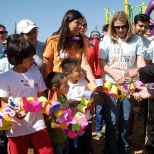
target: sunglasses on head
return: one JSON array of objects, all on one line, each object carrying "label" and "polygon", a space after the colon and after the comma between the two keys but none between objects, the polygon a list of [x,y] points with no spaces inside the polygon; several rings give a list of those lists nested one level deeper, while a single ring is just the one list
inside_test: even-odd
[{"label": "sunglasses on head", "polygon": [[127,23],[126,25],[118,26],[114,26],[116,30],[117,29],[120,30],[120,28],[123,29],[128,28],[128,27]]},{"label": "sunglasses on head", "polygon": [[7,34],[9,32],[7,31],[0,31],[0,34]]},{"label": "sunglasses on head", "polygon": [[81,28],[83,25],[84,28],[87,27],[87,23],[83,24],[81,24]]}]

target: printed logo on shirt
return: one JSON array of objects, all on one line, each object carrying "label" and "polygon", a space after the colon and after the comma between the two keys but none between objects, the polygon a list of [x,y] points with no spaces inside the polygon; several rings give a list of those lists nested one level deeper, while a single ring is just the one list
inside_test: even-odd
[{"label": "printed logo on shirt", "polygon": [[62,49],[59,53],[58,58],[68,58],[68,53],[66,51],[62,51]]},{"label": "printed logo on shirt", "polygon": [[24,79],[26,80],[21,80],[22,89],[25,89],[34,88],[34,81],[32,80],[28,80]]},{"label": "printed logo on shirt", "polygon": [[35,82],[34,86],[37,90],[38,87],[38,84],[36,83]]},{"label": "printed logo on shirt", "polygon": [[121,43],[119,42],[115,48],[114,46],[114,49],[111,55],[112,55],[110,59],[111,67],[111,68],[115,69],[115,70],[117,73],[122,75],[123,77],[124,73],[124,72],[127,68],[128,70],[128,64],[130,60],[130,56],[124,55],[123,48],[121,47]]}]

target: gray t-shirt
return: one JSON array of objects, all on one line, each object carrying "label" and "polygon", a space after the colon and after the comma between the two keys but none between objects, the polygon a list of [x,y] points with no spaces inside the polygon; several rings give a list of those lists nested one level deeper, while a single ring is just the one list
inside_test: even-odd
[{"label": "gray t-shirt", "polygon": [[41,68],[43,67],[43,52],[45,43],[43,42],[37,41],[37,44],[35,48],[36,48],[36,54],[34,56],[35,61],[40,69]]},{"label": "gray t-shirt", "polygon": [[[100,49],[99,58],[104,59],[105,59],[108,66],[114,70],[114,71],[123,76],[125,72],[125,70],[135,68],[136,66],[136,56],[139,55],[144,57],[146,48],[144,47],[142,39],[137,35],[133,35],[130,41],[127,44],[122,38],[121,40],[119,37],[117,45],[116,43],[115,45],[108,35],[104,37],[103,41],[100,42]],[[103,73],[105,79],[112,83],[116,83],[115,82],[112,77],[107,74]]]}]

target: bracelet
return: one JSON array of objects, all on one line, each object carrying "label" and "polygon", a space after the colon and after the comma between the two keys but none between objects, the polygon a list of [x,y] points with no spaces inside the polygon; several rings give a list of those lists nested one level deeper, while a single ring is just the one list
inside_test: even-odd
[{"label": "bracelet", "polygon": [[129,73],[129,70],[127,68],[124,73],[124,76],[127,77],[128,77]]}]

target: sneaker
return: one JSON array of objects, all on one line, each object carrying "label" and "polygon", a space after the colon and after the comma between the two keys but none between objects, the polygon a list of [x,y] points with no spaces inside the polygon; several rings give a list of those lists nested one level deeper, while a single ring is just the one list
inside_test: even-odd
[{"label": "sneaker", "polygon": [[96,133],[97,138],[100,140],[102,140],[104,138],[101,132],[97,132],[99,133]]}]

